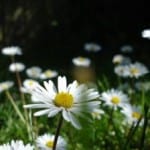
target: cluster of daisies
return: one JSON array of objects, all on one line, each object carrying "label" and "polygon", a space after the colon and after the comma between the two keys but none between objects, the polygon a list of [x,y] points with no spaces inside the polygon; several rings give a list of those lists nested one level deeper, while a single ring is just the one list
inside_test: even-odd
[{"label": "cluster of daisies", "polygon": [[[39,136],[38,136],[36,140],[35,141],[36,144],[35,145],[31,145],[30,143],[25,144],[22,140],[13,140],[8,143],[6,143],[2,145],[0,145],[0,150],[52,150],[54,142],[54,139],[55,135],[51,134],[44,134]],[[57,147],[56,145],[56,150],[66,150],[67,143],[66,142],[64,138],[60,136],[58,138]]]},{"label": "cluster of daisies", "polygon": [[[38,109],[34,114],[34,116],[41,116],[45,115],[50,118],[59,115],[68,123],[70,123],[74,128],[79,129],[83,128],[78,118],[84,118],[84,114],[90,114],[92,118],[100,120],[103,114],[105,114],[105,106],[115,111],[119,111],[124,116],[124,120],[122,124],[136,125],[141,119],[140,126],[143,122],[142,108],[139,106],[132,105],[129,96],[125,93],[120,88],[114,89],[116,88],[109,89],[105,91],[99,92],[97,86],[90,86],[84,83],[80,83],[75,80],[69,84],[66,76],[58,76],[58,71],[47,69],[43,73],[41,67],[34,66],[26,69],[26,74],[29,78],[24,80],[19,90],[25,94],[30,94],[31,104],[24,104],[23,107],[29,109]],[[130,58],[119,54],[114,56],[112,61],[115,65],[114,71],[118,76],[123,77],[138,78],[150,72],[149,71],[148,68],[143,64],[139,62],[132,63]],[[34,146],[30,144],[24,144],[24,142],[20,140],[13,140],[6,144],[0,145],[0,150],[32,150],[36,149],[43,150],[49,150],[53,149],[55,135],[51,134],[45,134],[37,137],[34,142]],[[19,62],[15,62],[14,55],[22,55],[22,50],[18,47],[7,47],[2,49],[2,54],[9,55],[12,59],[12,63],[9,67],[9,71],[17,73],[25,70],[25,65]],[[89,67],[91,63],[91,59],[84,57],[80,56],[72,59],[73,64],[80,67]],[[88,43],[83,47],[89,52],[97,52],[101,50],[101,46],[97,44],[93,43]],[[56,146],[56,150],[63,150],[67,149],[67,142],[63,137],[59,135],[58,140]],[[0,83],[0,93],[14,86],[14,81],[5,81]],[[121,47],[121,51],[125,53],[129,53],[133,51],[132,46],[126,45]],[[52,78],[57,77],[57,86],[52,79]],[[141,87],[140,82],[137,85],[137,87]],[[41,79],[44,82],[41,86]]]}]

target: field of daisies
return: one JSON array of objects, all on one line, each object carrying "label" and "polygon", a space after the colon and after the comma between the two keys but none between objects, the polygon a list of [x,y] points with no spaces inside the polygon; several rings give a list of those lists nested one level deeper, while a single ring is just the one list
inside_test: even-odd
[{"label": "field of daisies", "polygon": [[[1,70],[0,89],[0,150],[150,150],[150,144],[150,84],[149,69],[147,65],[137,60],[133,60],[129,57],[133,50],[133,48],[129,45],[125,45],[120,48],[120,53],[113,55],[111,60],[114,72],[111,74],[115,75],[113,79],[104,73],[102,75],[98,75],[94,72],[91,64],[94,62],[94,57],[90,58],[79,56],[71,59],[73,66],[74,64],[73,76],[59,73],[59,71],[48,68],[44,70],[38,66],[32,66],[28,67],[22,62],[18,61],[20,55],[23,55],[23,50],[17,46],[4,47],[1,51],[1,57],[10,62],[10,64],[6,65],[5,61],[1,61],[1,68],[5,68]],[[84,49],[89,53],[93,53],[95,55],[101,51],[101,46],[95,43],[86,43]]]}]

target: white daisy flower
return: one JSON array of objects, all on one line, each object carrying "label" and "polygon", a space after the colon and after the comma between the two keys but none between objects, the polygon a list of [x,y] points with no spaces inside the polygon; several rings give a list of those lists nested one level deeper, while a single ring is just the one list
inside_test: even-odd
[{"label": "white daisy flower", "polygon": [[10,63],[9,70],[11,72],[17,72],[15,71],[20,72],[21,72],[25,69],[25,65],[22,63],[16,62],[11,64]]},{"label": "white daisy flower", "polygon": [[[36,144],[39,149],[42,150],[52,150],[54,142],[55,135],[49,134],[45,134],[40,136],[36,139]],[[57,145],[56,146],[56,150],[66,150],[67,144],[63,137],[59,136],[58,135]]]},{"label": "white daisy flower", "polygon": [[150,39],[150,29],[144,29],[141,33],[142,37],[145,38]]},{"label": "white daisy flower", "polygon": [[144,75],[148,73],[149,71],[145,65],[141,63],[137,62],[136,63],[128,65],[129,75],[129,77],[133,78],[131,77],[139,78],[139,77]]},{"label": "white daisy flower", "polygon": [[72,61],[75,66],[78,66],[89,67],[91,63],[91,60],[89,58],[78,56],[80,57],[73,58]]},{"label": "white daisy flower", "polygon": [[0,150],[32,150],[35,148],[29,144],[24,145],[26,144],[22,143],[24,142],[20,140],[15,141],[13,139],[10,144],[8,143],[0,146]]},{"label": "white daisy flower", "polygon": [[133,47],[130,45],[123,45],[120,49],[121,52],[125,53],[129,53],[133,52]]},{"label": "white daisy flower", "polygon": [[12,46],[8,47],[4,47],[2,50],[2,54],[11,56],[18,55],[22,55],[22,51],[20,47],[16,46]]},{"label": "white daisy flower", "polygon": [[98,101],[94,101],[95,99],[99,97],[99,93],[93,89],[89,89],[83,84],[80,85],[75,81],[67,86],[67,81],[66,77],[60,77],[59,75],[57,83],[58,85],[58,91],[56,88],[53,82],[54,81],[49,80],[48,82],[44,81],[44,87],[40,86],[42,85],[37,85],[37,87],[32,91],[32,95],[36,95],[34,96],[37,97],[40,102],[36,104],[31,104],[23,106],[26,108],[42,108],[45,110],[41,110],[35,113],[34,112],[34,116],[39,116],[47,114],[49,116],[47,117],[52,117],[61,112],[64,119],[69,122],[75,127],[79,129],[80,128],[81,128],[80,124],[76,118],[76,116],[82,116],[82,112],[90,112],[100,104],[100,102]]},{"label": "white daisy flower", "polygon": [[131,62],[130,58],[126,57],[124,57],[124,56],[120,54],[117,54],[113,56],[112,62],[115,64],[122,64],[123,65],[131,63]]},{"label": "white daisy flower", "polygon": [[58,72],[54,70],[49,69],[40,74],[40,79],[45,79],[43,80],[53,78],[57,76],[58,74]]},{"label": "white daisy flower", "polygon": [[[142,115],[140,107],[134,106],[130,106],[132,105],[128,104],[124,106],[121,111],[125,116],[126,118],[125,117],[125,122],[123,123],[127,123],[131,125],[134,123],[136,125],[139,120],[140,118],[141,120]],[[143,123],[143,119],[140,124],[141,126]]]},{"label": "white daisy flower", "polygon": [[14,85],[14,82],[12,81],[3,81],[5,82],[1,82],[0,85],[0,92],[5,91],[3,90],[8,90],[10,88]]},{"label": "white daisy flower", "polygon": [[138,81],[140,82],[136,82],[135,85],[136,89],[140,91],[149,91],[150,89],[150,81],[146,81],[142,82]]},{"label": "white daisy flower", "polygon": [[115,66],[114,70],[115,74],[121,77],[128,77],[129,76],[129,72],[128,67],[127,65],[119,65]]},{"label": "white daisy flower", "polygon": [[23,81],[23,87],[21,87],[21,91],[25,93],[30,93],[31,89],[32,90],[37,86],[38,82],[35,80],[31,79],[27,79]]},{"label": "white daisy flower", "polygon": [[100,120],[102,115],[103,113],[104,115],[104,111],[101,109],[95,108],[92,113],[92,115],[93,119],[97,119]]},{"label": "white daisy flower", "polygon": [[105,92],[102,93],[100,99],[104,101],[106,103],[104,104],[112,107],[113,107],[116,111],[117,107],[122,107],[128,103],[129,101],[129,100],[128,96],[121,91],[120,90],[112,89],[110,90],[109,90]]},{"label": "white daisy flower", "polygon": [[95,43],[87,43],[84,45],[84,49],[89,52],[97,52],[101,50],[102,49],[101,46]]},{"label": "white daisy flower", "polygon": [[26,73],[28,77],[33,78],[39,78],[41,74],[42,70],[41,68],[37,66],[32,66],[34,67],[31,67],[27,69],[26,68]]}]

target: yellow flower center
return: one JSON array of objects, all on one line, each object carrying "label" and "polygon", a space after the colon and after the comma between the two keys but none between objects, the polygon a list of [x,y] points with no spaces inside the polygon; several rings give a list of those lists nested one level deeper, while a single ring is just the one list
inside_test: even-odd
[{"label": "yellow flower center", "polygon": [[52,75],[52,71],[49,70],[45,72],[45,75],[49,77],[50,76]]},{"label": "yellow flower center", "polygon": [[29,81],[29,85],[31,86],[35,83],[33,81]]},{"label": "yellow flower center", "polygon": [[83,57],[79,57],[79,61],[83,62],[84,60],[85,62],[85,58]]},{"label": "yellow flower center", "polygon": [[131,68],[131,71],[130,69],[131,74],[135,75],[135,74],[139,73],[139,70],[136,68]]},{"label": "yellow flower center", "polygon": [[120,98],[116,96],[113,96],[111,100],[112,103],[116,105],[119,104],[120,100]]},{"label": "yellow flower center", "polygon": [[73,96],[71,94],[62,92],[60,93],[58,93],[55,97],[54,102],[56,106],[61,107],[67,108],[71,108],[73,104]]},{"label": "yellow flower center", "polygon": [[133,112],[132,115],[133,118],[140,119],[141,115],[141,114],[137,112]]},{"label": "yellow flower center", "polygon": [[46,146],[50,148],[52,148],[54,143],[54,142],[50,140],[46,142]]}]

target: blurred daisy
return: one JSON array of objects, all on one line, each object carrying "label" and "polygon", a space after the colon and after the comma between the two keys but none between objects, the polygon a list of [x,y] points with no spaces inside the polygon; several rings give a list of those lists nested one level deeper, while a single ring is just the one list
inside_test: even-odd
[{"label": "blurred daisy", "polygon": [[129,77],[133,78],[131,77],[139,78],[139,77],[144,75],[148,73],[149,72],[146,66],[141,63],[137,62],[136,63],[128,65],[129,75]]},{"label": "blurred daisy", "polygon": [[136,89],[140,91],[149,91],[150,89],[150,81],[140,82],[141,81],[135,83],[135,85]]},{"label": "blurred daisy", "polygon": [[115,66],[114,70],[115,74],[116,74],[121,77],[128,77],[129,76],[129,72],[128,67],[127,65],[118,65],[116,66]]},{"label": "blurred daisy", "polygon": [[129,100],[128,96],[121,91],[119,90],[118,90],[113,89],[109,90],[105,92],[102,93],[100,99],[104,101],[105,105],[107,105],[113,107],[115,109],[117,109],[117,107],[124,107],[124,105],[126,105],[129,101]]},{"label": "blurred daisy", "polygon": [[133,47],[129,45],[125,45],[121,47],[120,50],[121,52],[125,53],[129,53],[133,52]]},{"label": "blurred daisy", "polygon": [[9,69],[10,72],[17,72],[15,71],[20,72],[21,72],[25,69],[25,65],[22,63],[17,62],[15,63],[10,64]]},{"label": "blurred daisy", "polygon": [[150,39],[150,29],[145,29],[141,32],[141,36],[144,38]]},{"label": "blurred daisy", "polygon": [[[139,120],[140,118],[141,120],[142,115],[140,107],[135,106],[131,106],[130,104],[126,105],[125,105],[121,111],[125,116],[126,118],[125,117],[125,122],[123,123],[127,123],[130,124],[130,125],[134,123],[136,126],[136,124]],[[142,122],[141,123],[142,125]]]},{"label": "blurred daisy", "polygon": [[130,58],[126,57],[124,57],[124,56],[120,54],[116,54],[116,56],[115,54],[112,60],[113,63],[115,64],[119,64],[123,65],[131,63],[131,62]]},{"label": "blurred daisy", "polygon": [[42,70],[40,67],[34,66],[32,67],[31,67],[27,69],[26,68],[26,73],[28,77],[33,78],[39,78],[41,74]]},{"label": "blurred daisy", "polygon": [[91,63],[91,60],[89,58],[78,56],[80,57],[73,58],[72,61],[75,66],[78,66],[89,67]]},{"label": "blurred daisy", "polygon": [[28,108],[40,108],[45,109],[34,113],[34,116],[39,116],[47,114],[49,116],[47,117],[52,117],[61,112],[64,119],[69,122],[76,128],[80,129],[81,128],[80,124],[76,118],[76,116],[82,116],[83,111],[84,112],[90,112],[95,108],[99,106],[100,102],[98,101],[94,101],[95,99],[99,97],[99,93],[93,89],[89,89],[83,84],[80,85],[75,81],[67,86],[67,81],[66,77],[63,77],[59,76],[58,79],[57,83],[58,87],[57,91],[56,88],[53,82],[54,81],[49,80],[48,82],[44,81],[44,87],[37,85],[37,87],[32,91],[32,95],[35,95],[40,101],[39,103],[26,105],[23,107]]},{"label": "blurred daisy", "polygon": [[8,143],[0,146],[0,150],[32,150],[35,148],[29,144],[24,145],[26,144],[22,143],[24,142],[20,140],[15,141],[13,139],[10,144]]},{"label": "blurred daisy", "polygon": [[12,46],[8,47],[4,47],[2,50],[2,54],[11,56],[18,55],[22,55],[22,51],[20,47],[16,46]]},{"label": "blurred daisy", "polygon": [[3,90],[8,90],[10,88],[14,85],[14,82],[12,81],[3,81],[5,82],[1,82],[0,85],[0,92],[5,91]]},{"label": "blurred daisy", "polygon": [[25,93],[30,93],[30,91],[34,89],[37,85],[38,84],[40,84],[35,80],[31,79],[27,79],[23,81],[23,87],[21,87],[21,91]]},{"label": "blurred daisy", "polygon": [[46,80],[44,79],[48,79],[56,77],[58,74],[58,72],[54,70],[49,69],[40,74],[40,78]]},{"label": "blurred daisy", "polygon": [[97,52],[101,50],[101,46],[95,43],[87,43],[84,45],[84,49],[89,52]]},{"label": "blurred daisy", "polygon": [[[42,135],[38,137],[37,136],[36,143],[37,147],[41,150],[52,150],[54,142],[55,135],[49,134],[45,134],[43,135]],[[57,141],[56,150],[66,150],[67,143],[66,142],[61,136],[59,136]]]},{"label": "blurred daisy", "polygon": [[104,115],[104,111],[101,109],[96,108],[96,109],[93,110],[92,115],[93,119],[97,119],[100,120],[102,115],[103,113]]}]

